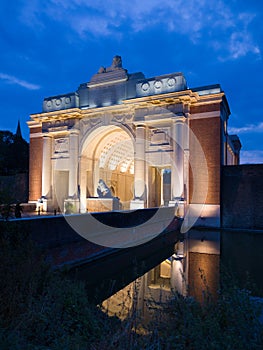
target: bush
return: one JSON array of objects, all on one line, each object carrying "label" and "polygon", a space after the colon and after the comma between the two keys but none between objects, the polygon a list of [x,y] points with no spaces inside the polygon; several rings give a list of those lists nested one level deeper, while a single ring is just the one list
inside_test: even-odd
[{"label": "bush", "polygon": [[136,302],[140,285],[135,283],[131,312],[125,320],[121,321],[114,317],[109,317],[96,306],[88,302],[84,283],[75,281],[69,280],[61,273],[52,271],[45,263],[41,253],[29,240],[26,234],[18,226],[10,232],[8,222],[4,222],[0,237],[0,277],[1,281],[0,296],[0,350],[27,350],[86,350],[157,349],[230,350],[263,349],[263,338],[262,325],[259,321],[260,309],[253,300],[248,290],[238,288],[231,279],[227,278],[223,281],[221,289],[216,300],[211,298],[208,290],[202,305],[192,298],[183,296],[174,292],[169,301],[151,302],[152,320],[149,324],[143,324]]},{"label": "bush", "polygon": [[104,336],[104,332],[110,333],[114,331],[118,323],[115,318],[108,321],[108,317],[94,305],[88,302],[84,283],[80,282],[67,280],[61,273],[52,271],[44,262],[39,250],[30,242],[27,236],[19,231],[13,230],[11,233],[6,222],[6,230],[1,232],[0,253],[0,277],[2,282],[0,290],[0,349],[17,349],[21,350],[38,349],[87,349],[87,344],[92,344],[98,341]]}]

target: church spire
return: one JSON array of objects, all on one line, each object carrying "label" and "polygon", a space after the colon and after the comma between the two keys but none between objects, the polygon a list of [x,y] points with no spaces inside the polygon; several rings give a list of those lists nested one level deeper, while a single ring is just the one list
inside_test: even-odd
[{"label": "church spire", "polygon": [[20,120],[18,120],[18,122],[15,136],[16,136],[17,139],[22,139],[22,136],[20,124]]}]

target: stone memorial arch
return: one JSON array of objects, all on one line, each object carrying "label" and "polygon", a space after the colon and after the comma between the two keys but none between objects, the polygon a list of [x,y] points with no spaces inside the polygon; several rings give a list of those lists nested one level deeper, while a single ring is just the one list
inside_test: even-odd
[{"label": "stone memorial arch", "polygon": [[30,202],[43,203],[44,210],[51,211],[58,208],[62,211],[75,212],[118,210],[177,205],[182,209],[190,205],[203,208],[203,215],[211,215],[219,219],[221,166],[228,164],[237,164],[239,159],[240,141],[236,135],[228,135],[227,124],[230,113],[225,94],[219,84],[196,88],[188,88],[183,73],[173,73],[147,79],[142,72],[130,74],[122,66],[121,56],[115,56],[110,67],[100,67],[98,73],[94,74],[89,82],[81,84],[76,92],[45,98],[43,102],[43,112],[36,114],[32,114],[28,123],[30,130],[30,187],[29,198]]},{"label": "stone memorial arch", "polygon": [[[101,118],[97,126],[88,129],[80,144],[79,161],[80,171],[79,175],[80,193],[81,204],[84,203],[83,211],[90,210],[102,210],[106,198],[97,200],[98,194],[98,186],[100,179],[104,182],[111,192],[108,198],[113,197],[119,198],[118,206],[114,209],[130,209],[129,203],[133,198],[134,172],[134,136],[127,125],[112,122],[111,120],[107,120],[106,125],[102,125],[109,116],[104,116],[102,122]],[[110,205],[112,201],[108,199]],[[111,205],[108,207],[111,209]]]}]

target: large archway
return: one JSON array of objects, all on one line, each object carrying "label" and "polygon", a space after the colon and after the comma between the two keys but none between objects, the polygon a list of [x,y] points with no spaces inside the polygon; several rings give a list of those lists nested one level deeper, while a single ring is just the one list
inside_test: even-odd
[{"label": "large archway", "polygon": [[102,126],[98,127],[87,135],[82,145],[80,155],[80,188],[81,210],[83,213],[87,208],[87,199],[99,197],[97,191],[99,180],[103,180],[104,182],[111,191],[112,196],[119,198],[119,209],[129,210],[130,201],[133,199],[134,169],[134,141],[131,134],[122,128],[114,125]]}]

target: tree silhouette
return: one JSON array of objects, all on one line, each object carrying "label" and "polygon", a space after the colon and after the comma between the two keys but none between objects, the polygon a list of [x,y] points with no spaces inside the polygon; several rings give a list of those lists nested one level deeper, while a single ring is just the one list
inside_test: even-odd
[{"label": "tree silhouette", "polygon": [[9,131],[0,131],[0,175],[13,175],[19,173],[23,173],[28,172],[29,160],[29,146],[27,142],[22,138],[21,131],[14,134]]}]

